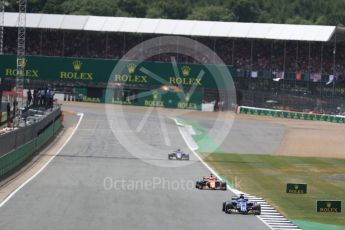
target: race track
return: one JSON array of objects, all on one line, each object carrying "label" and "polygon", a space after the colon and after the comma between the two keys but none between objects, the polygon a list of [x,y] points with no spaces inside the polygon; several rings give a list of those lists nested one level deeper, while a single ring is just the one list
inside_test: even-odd
[{"label": "race track", "polygon": [[[221,205],[223,201],[230,198],[232,194],[228,191],[200,191],[194,188],[194,182],[209,173],[205,166],[190,152],[192,164],[185,165],[185,162],[168,161],[167,152],[163,152],[157,158],[157,153],[152,154],[146,153],[147,159],[141,159],[127,151],[113,134],[106,120],[105,111],[96,108],[64,107],[85,114],[78,129],[70,141],[53,161],[36,177],[14,195],[0,210],[0,230],[7,230],[31,229],[38,230],[57,229],[72,230],[105,229],[145,229],[149,230],[162,229],[244,229],[269,229],[256,216],[226,215],[221,210]],[[160,118],[157,114],[153,113],[147,120],[139,136],[156,146],[168,149],[180,148],[187,149],[186,145],[173,121],[167,117],[163,117],[167,132],[165,134],[157,124]],[[142,118],[143,114],[135,111],[127,111],[126,116],[131,124],[137,124]],[[157,162],[165,162],[161,165],[170,164],[176,167],[162,167],[156,166]],[[117,130],[125,135],[130,135],[124,130]],[[165,146],[168,137],[171,147]]]}]

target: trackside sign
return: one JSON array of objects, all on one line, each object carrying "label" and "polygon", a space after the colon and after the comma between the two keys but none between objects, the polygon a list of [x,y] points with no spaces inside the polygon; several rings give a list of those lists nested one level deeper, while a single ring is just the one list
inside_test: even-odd
[{"label": "trackside sign", "polygon": [[339,200],[317,200],[316,211],[319,212],[339,213],[341,212],[341,201]]},{"label": "trackside sign", "polygon": [[301,184],[287,183],[286,189],[286,193],[299,194],[306,194],[307,192],[307,184]]}]

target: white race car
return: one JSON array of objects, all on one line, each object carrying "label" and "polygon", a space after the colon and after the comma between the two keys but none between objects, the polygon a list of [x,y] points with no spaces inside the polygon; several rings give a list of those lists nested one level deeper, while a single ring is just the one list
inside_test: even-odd
[{"label": "white race car", "polygon": [[189,154],[184,152],[179,149],[177,150],[172,152],[168,154],[168,159],[170,160],[174,159],[179,160],[189,160]]}]

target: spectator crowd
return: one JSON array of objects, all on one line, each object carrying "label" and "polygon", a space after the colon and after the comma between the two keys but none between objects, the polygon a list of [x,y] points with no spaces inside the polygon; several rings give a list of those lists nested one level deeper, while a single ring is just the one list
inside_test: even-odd
[{"label": "spectator crowd", "polygon": [[[286,41],[260,40],[202,37],[188,37],[199,42],[192,47],[186,47],[182,40],[177,40],[176,44],[180,44],[175,51],[162,46],[158,35],[146,34],[74,31],[39,29],[26,29],[26,55],[54,56],[88,58],[140,60],[171,62],[173,56],[178,63],[218,64],[216,55],[226,64],[232,66],[236,71],[237,76],[235,80],[236,88],[243,92],[243,104],[254,106],[265,107],[267,100],[272,98],[284,103],[292,108],[299,109],[304,108],[307,103],[312,107],[316,107],[321,104],[330,106],[330,111],[342,105],[345,95],[344,78],[345,54],[345,41],[328,42]],[[38,79],[37,84],[28,86],[36,89],[27,91],[28,105],[51,107],[54,96],[54,91],[44,87],[48,83]],[[17,28],[5,28],[4,35],[4,54],[16,54],[17,48]],[[65,90],[76,86],[87,87],[89,83],[78,81],[74,82],[50,82],[57,90],[63,86]],[[148,49],[143,45],[144,41],[158,37],[156,49]],[[200,51],[202,44],[215,52],[210,56],[206,55]],[[218,97],[213,93],[205,93],[205,100],[210,101]],[[187,50],[190,55],[180,54]],[[136,47],[136,52],[130,52]],[[192,57],[198,57],[197,61]],[[176,39],[181,39],[177,35]],[[288,81],[279,81],[283,79]]]},{"label": "spectator crowd", "polygon": [[[275,71],[311,73],[339,75],[343,75],[345,63],[345,42],[338,42],[335,49],[334,43],[291,41],[254,40],[202,37],[190,37],[213,50],[223,60],[225,64],[231,65],[237,69],[261,71]],[[136,59],[145,56],[152,56],[148,60],[171,62],[171,55],[162,51],[160,55],[155,52],[153,56],[145,48],[140,46],[142,42],[158,36],[147,34],[114,33],[79,31],[47,30],[43,29],[27,29],[26,42],[26,55],[58,56],[98,58],[119,59],[135,46],[140,45],[137,54],[133,56],[125,56],[129,59]],[[17,32],[16,28],[5,28],[4,37],[4,54],[16,54],[17,42],[16,43]],[[179,54],[178,47],[175,54],[177,62],[196,62],[191,57]],[[203,63],[214,63],[214,57],[201,57]],[[198,47],[191,48],[197,53]]]}]

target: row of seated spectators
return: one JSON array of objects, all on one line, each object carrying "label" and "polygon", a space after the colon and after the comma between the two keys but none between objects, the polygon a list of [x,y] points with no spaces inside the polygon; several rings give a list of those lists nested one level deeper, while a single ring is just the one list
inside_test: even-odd
[{"label": "row of seated spectators", "polygon": [[[309,42],[260,40],[252,40],[221,38],[191,37],[208,47],[212,50],[227,64],[239,69],[277,71],[294,72],[299,71],[307,73],[319,73],[340,75],[344,75],[345,57],[345,43],[341,42],[337,43],[336,52],[334,56],[334,43]],[[138,52],[134,55],[126,57],[129,59],[135,59],[143,57],[152,56],[147,60],[162,61],[171,61],[172,51],[166,52],[163,50],[148,50],[140,45],[143,41],[157,37],[157,35],[143,34],[114,33],[96,32],[28,29],[27,29],[26,38],[26,55],[33,55],[80,57],[119,59],[135,46],[139,45]],[[4,54],[15,54],[17,45],[17,30],[14,28],[5,28],[4,37]],[[185,47],[181,43],[181,47],[177,48],[174,56],[177,62],[195,62],[195,60],[188,56],[179,54]],[[200,58],[199,62],[206,63],[215,63],[215,57],[205,57]],[[196,54],[200,47],[194,47],[190,50]],[[157,55],[158,51],[162,53]]]}]

